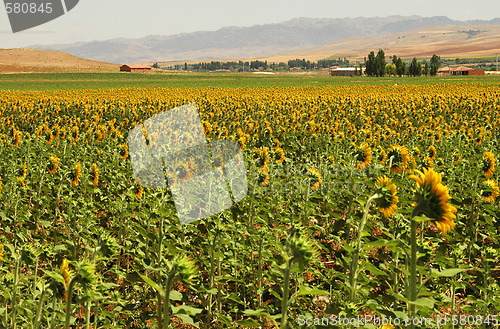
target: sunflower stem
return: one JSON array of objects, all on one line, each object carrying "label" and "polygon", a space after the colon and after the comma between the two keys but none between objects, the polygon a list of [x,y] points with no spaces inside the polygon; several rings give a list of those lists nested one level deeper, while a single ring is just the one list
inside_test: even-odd
[{"label": "sunflower stem", "polygon": [[37,311],[34,320],[33,327],[34,329],[38,329],[41,316],[42,310],[44,304],[46,292],[46,289],[49,287],[47,286],[45,287],[44,287],[42,291],[37,309]]},{"label": "sunflower stem", "polygon": [[[410,241],[411,245],[410,250],[410,277],[409,288],[408,299],[410,303],[409,308],[410,312],[410,318],[414,318],[416,314],[416,307],[415,303],[417,299],[417,236],[416,232],[418,223],[412,218],[415,217],[419,210],[418,204],[413,210],[411,216],[411,232]],[[415,326],[412,321],[410,328],[412,329],[416,327]]]},{"label": "sunflower stem", "polygon": [[73,293],[74,286],[77,281],[77,276],[79,275],[75,275],[71,280],[69,284],[67,293],[66,310],[65,324],[64,329],[68,329],[70,324],[70,318],[72,313],[71,310],[71,301]]},{"label": "sunflower stem", "polygon": [[359,253],[361,248],[362,234],[365,225],[367,220],[370,206],[373,201],[379,197],[379,195],[375,194],[368,199],[365,206],[363,216],[358,231],[358,236],[355,249],[354,249],[352,257],[350,269],[351,269],[349,276],[349,283],[351,288],[350,301],[354,303],[356,299],[357,283],[358,271],[358,267]]}]

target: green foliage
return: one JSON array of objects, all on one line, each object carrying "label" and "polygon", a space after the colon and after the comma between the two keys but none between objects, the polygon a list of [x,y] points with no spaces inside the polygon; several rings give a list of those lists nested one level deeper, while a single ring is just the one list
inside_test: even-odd
[{"label": "green foliage", "polygon": [[434,54],[431,59],[430,71],[430,75],[432,76],[436,76],[439,68],[439,57],[435,54]]}]

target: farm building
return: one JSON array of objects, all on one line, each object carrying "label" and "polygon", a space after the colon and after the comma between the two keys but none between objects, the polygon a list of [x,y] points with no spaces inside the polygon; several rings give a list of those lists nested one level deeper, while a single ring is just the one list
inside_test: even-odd
[{"label": "farm building", "polygon": [[478,69],[474,69],[462,66],[461,66],[451,70],[451,75],[483,75],[485,74],[483,70]]},{"label": "farm building", "polygon": [[445,67],[438,69],[438,75],[443,76],[447,76],[451,75],[455,76],[460,75],[485,75],[484,71],[480,69],[474,69],[467,67],[462,66],[454,68],[446,67]]},{"label": "farm building", "polygon": [[451,68],[447,66],[448,67],[439,68],[438,71],[438,75],[443,76],[447,76],[451,75],[451,70],[452,70]]},{"label": "farm building", "polygon": [[125,64],[120,67],[120,71],[123,72],[151,72],[151,67],[149,66],[143,65],[139,65],[133,64],[135,65],[129,65]]},{"label": "farm building", "polygon": [[[346,68],[338,68],[331,70],[330,74],[332,75],[330,76],[355,76],[355,74],[358,69],[353,67],[350,67]],[[364,72],[364,69],[363,70]]]}]

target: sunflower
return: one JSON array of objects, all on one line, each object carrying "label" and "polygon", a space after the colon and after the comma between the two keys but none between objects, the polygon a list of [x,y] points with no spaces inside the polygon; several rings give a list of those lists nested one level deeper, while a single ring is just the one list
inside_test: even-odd
[{"label": "sunflower", "polygon": [[385,163],[387,158],[387,154],[385,150],[381,147],[379,146],[375,149],[376,159],[380,164],[384,164]]},{"label": "sunflower", "polygon": [[385,176],[378,178],[376,182],[377,192],[380,196],[376,201],[379,211],[383,214],[385,218],[391,217],[397,210],[397,204],[399,201],[397,194],[397,188],[395,184],[393,184],[391,180]]},{"label": "sunflower", "polygon": [[358,147],[356,148],[355,153],[355,157],[357,162],[356,167],[356,169],[363,169],[367,167],[371,162],[372,154],[371,156],[372,151],[370,147],[369,147],[367,143],[363,143]]},{"label": "sunflower", "polygon": [[98,186],[99,178],[99,176],[98,167],[96,163],[95,164],[94,162],[92,167],[93,173],[92,178],[93,186],[96,187]]},{"label": "sunflower", "polygon": [[452,156],[452,161],[456,163],[459,163],[462,159],[460,153],[455,152]]},{"label": "sunflower", "polygon": [[144,194],[142,185],[138,185],[137,187],[136,185],[136,191],[135,195],[137,199],[141,199],[143,195]]},{"label": "sunflower", "polygon": [[0,261],[3,261],[4,259],[4,247],[2,243],[0,241]]},{"label": "sunflower", "polygon": [[492,175],[495,171],[495,161],[496,161],[493,153],[491,152],[485,152],[483,156],[482,167],[482,169],[486,178],[488,178],[492,176]]},{"label": "sunflower", "polygon": [[283,163],[284,159],[284,152],[282,148],[278,146],[274,150],[274,157],[275,161],[279,163]]},{"label": "sunflower", "polygon": [[255,148],[253,157],[256,165],[261,168],[265,166],[266,166],[269,161],[269,152],[267,148],[267,147],[260,148],[262,149]]},{"label": "sunflower", "polygon": [[379,328],[382,329],[395,329],[395,326],[391,324],[385,324],[387,325],[383,325]]},{"label": "sunflower", "polygon": [[119,145],[120,149],[119,151],[121,159],[127,159],[129,155],[128,151],[128,147],[126,143],[124,143]]},{"label": "sunflower", "polygon": [[21,134],[19,130],[15,130],[14,128],[13,133],[14,143],[16,148],[18,148],[19,144],[21,140]]},{"label": "sunflower", "polygon": [[437,226],[443,235],[449,232],[455,225],[453,219],[457,218],[454,213],[458,210],[447,202],[451,199],[448,188],[442,184],[442,176],[431,168],[431,169],[424,168],[423,171],[416,171],[420,176],[413,175],[409,176],[416,181],[417,187],[415,197],[416,201],[416,205],[413,211],[413,215],[417,216],[423,214],[432,219],[433,223]]},{"label": "sunflower", "polygon": [[482,190],[481,197],[485,200],[491,203],[494,202],[499,195],[499,187],[497,183],[493,180],[489,179],[482,183],[486,186],[486,190]]},{"label": "sunflower", "polygon": [[265,165],[259,169],[259,172],[257,178],[258,183],[263,186],[267,186],[269,183],[269,179],[270,179],[268,171],[267,165]]},{"label": "sunflower", "polygon": [[310,185],[312,190],[317,190],[322,182],[322,177],[320,173],[315,166],[308,169],[308,176],[310,180]]},{"label": "sunflower", "polygon": [[75,164],[75,171],[73,176],[72,185],[76,187],[79,183],[79,180],[82,174],[81,163],[79,162]]},{"label": "sunflower", "polygon": [[[61,272],[65,281],[66,290],[69,288],[69,284],[71,279],[71,273],[69,269],[69,263],[67,259],[63,259],[60,269]],[[64,297],[64,299],[67,300],[67,294],[65,290]]]},{"label": "sunflower", "polygon": [[54,175],[56,172],[59,166],[59,160],[57,156],[55,155],[51,155],[49,158],[49,163],[47,166],[47,170],[48,170],[50,174]]},{"label": "sunflower", "polygon": [[413,147],[411,151],[411,155],[415,158],[419,158],[421,154],[421,153],[420,149],[416,146],[414,147]]},{"label": "sunflower", "polygon": [[436,148],[432,145],[431,146],[430,145],[428,149],[427,156],[432,160],[434,160],[436,157]]},{"label": "sunflower", "polygon": [[178,181],[183,182],[188,181],[191,177],[191,171],[188,164],[183,162],[180,162],[175,169],[175,174],[178,180]]},{"label": "sunflower", "polygon": [[387,154],[388,160],[389,162],[392,157],[392,164],[390,170],[391,172],[400,173],[407,167],[409,159],[408,149],[404,146],[396,145],[394,147],[393,145]]},{"label": "sunflower", "polygon": [[54,137],[53,133],[51,129],[48,129],[48,131],[46,131],[45,136],[46,141],[47,145],[51,144],[54,139]]}]

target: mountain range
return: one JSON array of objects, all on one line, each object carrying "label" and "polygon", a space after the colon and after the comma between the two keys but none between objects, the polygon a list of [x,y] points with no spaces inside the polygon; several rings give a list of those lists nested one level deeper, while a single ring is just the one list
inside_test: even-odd
[{"label": "mountain range", "polygon": [[227,27],[214,31],[203,31],[170,35],[153,35],[142,38],[122,38],[98,41],[83,42],[71,44],[43,45],[35,45],[28,47],[33,49],[62,51],[83,58],[113,63],[126,63],[201,60],[214,60],[263,57],[284,53],[290,53],[333,43],[344,39],[356,37],[375,37],[429,27],[458,25],[462,26],[495,25],[500,24],[500,18],[485,20],[456,21],[444,16],[425,17],[417,16],[389,16],[366,18],[362,17],[352,18],[295,18],[281,23],[258,25],[247,27]]}]

